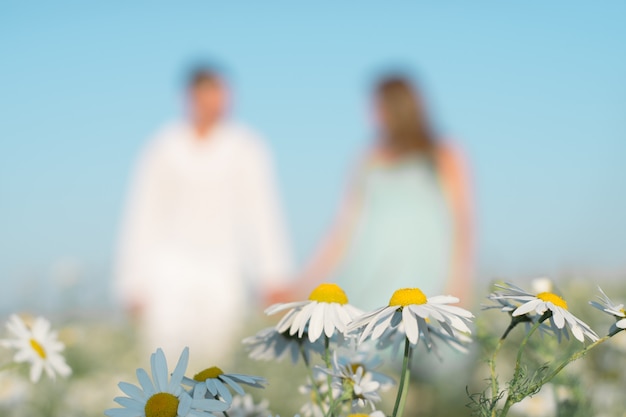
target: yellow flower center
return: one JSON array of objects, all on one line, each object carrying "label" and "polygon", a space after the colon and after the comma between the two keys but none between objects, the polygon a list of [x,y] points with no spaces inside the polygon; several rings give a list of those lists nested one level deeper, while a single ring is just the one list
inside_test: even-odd
[{"label": "yellow flower center", "polygon": [[206,369],[194,375],[193,379],[196,381],[201,382],[208,380],[206,379],[216,378],[224,373],[223,372],[219,367],[214,366]]},{"label": "yellow flower center", "polygon": [[365,367],[360,363],[353,363],[349,365],[349,366],[353,374],[357,374],[356,373],[358,369],[359,368],[363,368],[363,372],[365,373]]},{"label": "yellow flower center", "polygon": [[349,414],[348,417],[370,417],[367,414],[359,413],[355,414]]},{"label": "yellow flower center", "polygon": [[417,288],[403,288],[405,289],[400,289],[394,292],[389,302],[389,306],[399,306],[403,307],[412,304],[423,304],[427,303],[427,298],[421,290]]},{"label": "yellow flower center", "polygon": [[345,293],[337,284],[331,283],[322,283],[316,288],[312,291],[309,297],[309,300],[313,301],[329,303],[348,304],[348,299]]},{"label": "yellow flower center", "polygon": [[159,392],[150,397],[146,403],[144,410],[146,417],[176,417],[178,409],[179,401],[177,397],[169,393],[163,392]]},{"label": "yellow flower center", "polygon": [[566,301],[564,299],[557,295],[549,292],[544,292],[537,294],[537,298],[538,298],[546,302],[550,302],[556,306],[560,307],[567,310],[568,308]]},{"label": "yellow flower center", "polygon": [[34,339],[30,339],[30,343],[32,348],[42,359],[46,359],[46,354],[45,350],[41,344]]}]

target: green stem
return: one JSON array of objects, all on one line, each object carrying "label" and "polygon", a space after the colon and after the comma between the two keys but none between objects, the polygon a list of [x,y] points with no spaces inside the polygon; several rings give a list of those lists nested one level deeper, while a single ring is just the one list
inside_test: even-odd
[{"label": "green stem", "polygon": [[[499,397],[499,389],[497,377],[496,372],[496,358],[500,350],[503,345],[505,335],[501,338],[500,338],[492,356],[489,361],[490,372],[491,376],[491,388],[492,392],[491,405],[491,416],[496,417],[496,407],[497,401]],[[505,334],[510,330],[508,328]]]},{"label": "green stem", "polygon": [[300,352],[302,356],[303,360],[309,372],[309,376],[311,380],[311,384],[312,388],[315,394],[315,398],[318,405],[324,414],[327,414],[324,410],[323,402],[323,398],[316,381],[314,373],[312,368],[307,357],[304,352],[304,347],[300,344]]},{"label": "green stem", "polygon": [[541,317],[531,328],[527,334],[526,334],[521,343],[517,354],[515,367],[513,376],[510,384],[505,403],[499,415],[501,417],[506,416],[510,408],[514,403],[514,399],[511,395],[512,386],[516,383],[520,375],[521,371],[521,360],[523,353],[525,347],[529,340],[531,336],[539,327],[545,320],[551,316],[551,311],[546,311]]},{"label": "green stem", "polygon": [[499,398],[499,386],[496,373],[496,359],[500,349],[503,345],[504,341],[510,332],[520,323],[530,321],[530,319],[525,315],[521,316],[512,316],[509,325],[499,340],[489,361],[490,372],[491,376],[491,388],[492,392],[491,407],[491,417],[496,417],[497,410],[496,406]]},{"label": "green stem", "polygon": [[344,389],[341,396],[340,396],[332,401],[329,407],[329,412],[333,415],[337,415],[336,411],[335,411],[338,407],[339,409],[339,415],[341,415],[341,409],[343,404],[347,401],[351,400],[353,394],[352,390],[346,390],[344,386]]},{"label": "green stem", "polygon": [[[332,406],[331,406],[334,400],[333,398],[332,383],[332,377],[329,373],[327,376],[328,394],[328,401],[329,407],[327,413],[324,415],[327,417],[335,417],[334,411]],[[324,348],[325,346],[324,355],[324,359],[327,369],[332,370],[330,355],[330,338],[324,334]]]},{"label": "green stem", "polygon": [[398,417],[402,416],[406,400],[409,385],[408,385],[410,377],[410,359],[412,355],[412,349],[408,338],[405,338],[405,345],[402,372],[397,394],[392,415],[392,417]]},{"label": "green stem", "polygon": [[610,339],[612,335],[606,335],[593,343],[587,346],[583,349],[574,353],[570,357],[565,360],[548,375],[538,383],[530,387],[526,392],[532,392],[538,388],[542,386],[551,380],[564,368],[570,363],[582,357],[592,349]]}]

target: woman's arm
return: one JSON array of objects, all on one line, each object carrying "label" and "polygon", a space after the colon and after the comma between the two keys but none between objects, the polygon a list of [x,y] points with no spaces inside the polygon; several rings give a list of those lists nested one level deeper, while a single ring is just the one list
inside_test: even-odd
[{"label": "woman's arm", "polygon": [[443,145],[438,154],[438,166],[446,196],[449,202],[453,219],[453,253],[451,261],[451,272],[446,288],[447,292],[460,297],[464,306],[470,306],[472,301],[473,261],[473,217],[469,174],[462,154],[460,150],[449,145]]},{"label": "woman's arm", "polygon": [[318,285],[328,279],[337,268],[343,257],[351,239],[361,206],[361,201],[358,183],[361,169],[357,169],[341,203],[330,228],[305,266],[299,278],[292,283],[289,287],[271,294],[267,301],[269,303],[290,301],[305,297]]}]

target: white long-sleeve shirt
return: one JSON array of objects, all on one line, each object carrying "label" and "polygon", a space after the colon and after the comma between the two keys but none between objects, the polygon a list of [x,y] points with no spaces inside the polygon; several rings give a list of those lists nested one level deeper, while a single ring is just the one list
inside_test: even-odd
[{"label": "white long-sleeve shirt", "polygon": [[[214,327],[209,337],[233,335],[233,329],[239,330],[250,302],[249,295],[258,287],[270,287],[280,284],[290,274],[290,260],[269,152],[260,139],[247,129],[224,122],[211,130],[207,137],[199,139],[189,125],[182,123],[163,129],[143,152],[135,174],[121,236],[115,283],[116,290],[124,303],[143,305],[150,348],[166,345],[174,336],[183,342],[174,344],[181,347],[195,343],[200,346],[205,344],[197,340],[200,325],[205,333],[207,324]],[[182,319],[191,322],[181,326]],[[169,352],[174,357],[181,352]]]}]

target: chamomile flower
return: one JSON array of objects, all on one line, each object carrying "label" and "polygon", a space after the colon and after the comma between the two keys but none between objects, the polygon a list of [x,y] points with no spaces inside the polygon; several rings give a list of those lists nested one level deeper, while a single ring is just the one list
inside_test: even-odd
[{"label": "chamomile flower", "polygon": [[279,361],[289,356],[293,364],[297,363],[299,359],[303,356],[306,363],[310,363],[310,357],[312,352],[323,354],[324,346],[320,338],[314,342],[310,342],[307,337],[299,338],[294,335],[289,335],[289,331],[278,332],[275,327],[270,327],[260,331],[255,335],[244,339],[242,342],[248,349],[250,358],[257,360],[275,360]]},{"label": "chamomile flower", "polygon": [[57,333],[50,330],[50,322],[42,317],[37,317],[33,322],[32,326],[28,326],[21,318],[16,315],[11,315],[6,325],[7,329],[16,338],[12,339],[5,339],[0,342],[4,347],[18,349],[14,356],[14,361],[18,363],[27,362],[31,364],[30,373],[30,380],[33,382],[38,382],[43,371],[53,380],[57,374],[66,377],[71,374],[71,369],[66,363],[64,357],[60,354],[64,349],[64,344],[57,340]]},{"label": "chamomile flower", "polygon": [[185,385],[193,387],[194,394],[202,397],[220,399],[226,403],[231,405],[232,399],[231,389],[240,395],[246,395],[240,384],[243,384],[258,388],[264,388],[267,383],[266,378],[241,374],[225,373],[219,368],[215,366],[203,370],[194,375],[193,379],[184,377],[183,382]]},{"label": "chamomile flower", "polygon": [[141,387],[123,381],[118,386],[128,397],[117,397],[113,400],[124,408],[115,408],[106,410],[104,414],[110,417],[198,417],[211,416],[210,412],[220,412],[228,409],[228,404],[217,400],[192,397],[184,390],[181,384],[188,363],[189,349],[185,347],[170,378],[165,356],[161,348],[151,355],[151,365],[152,379],[143,368],[137,369],[137,377]]},{"label": "chamomile flower", "polygon": [[474,316],[469,311],[448,304],[459,302],[458,298],[451,296],[436,296],[428,298],[419,288],[406,288],[395,291],[390,300],[389,305],[365,314],[351,323],[350,329],[355,330],[364,327],[359,339],[359,344],[369,337],[373,340],[378,340],[388,329],[395,329],[403,323],[403,332],[412,345],[416,345],[421,338],[425,339],[427,344],[432,345],[429,340],[430,328],[435,321],[450,336],[455,337],[457,332],[472,333],[467,325]]},{"label": "chamomile flower", "polygon": [[327,370],[317,366],[312,368],[312,375],[307,376],[307,384],[299,386],[298,391],[307,397],[308,401],[304,403],[300,410],[303,417],[324,417],[326,413],[322,406],[327,409],[331,403],[339,398],[342,394],[342,390],[334,384],[331,385],[329,395],[328,374]]},{"label": "chamomile flower", "polygon": [[622,330],[626,329],[626,312],[623,304],[613,304],[613,303],[600,287],[598,288],[601,294],[598,298],[599,302],[594,301],[590,301],[591,305],[606,313],[615,317],[616,321],[610,328],[609,334],[613,335],[618,332]]},{"label": "chamomile flower", "polygon": [[517,287],[511,286],[511,291],[506,291],[507,287],[501,287],[505,290],[495,298],[508,300],[521,304],[512,312],[512,316],[515,317],[527,315],[534,319],[539,319],[544,313],[549,312],[549,320],[550,326],[560,339],[562,333],[566,338],[570,337],[567,328],[568,326],[576,339],[583,342],[585,337],[592,341],[596,341],[598,337],[592,329],[586,324],[568,311],[568,306],[565,300],[559,296],[551,292],[542,292],[536,295],[524,291]]},{"label": "chamomile flower", "polygon": [[285,310],[289,310],[276,326],[277,331],[281,333],[288,331],[291,336],[297,334],[300,339],[307,330],[309,342],[316,342],[323,334],[329,339],[337,332],[345,335],[348,331],[347,326],[354,318],[362,314],[361,310],[351,306],[345,293],[338,285],[330,283],[323,283],[312,291],[308,300],[274,305],[265,310],[266,314],[271,315]]},{"label": "chamomile flower", "polygon": [[348,351],[335,350],[334,354],[333,363],[336,376],[342,377],[355,374],[358,368],[363,368],[363,372],[371,375],[373,380],[379,383],[381,391],[385,391],[395,385],[394,379],[376,370],[383,364],[381,357],[372,352],[373,348],[369,348],[368,344],[360,344],[357,351],[352,350]]},{"label": "chamomile flower", "polygon": [[374,380],[371,373],[366,373],[363,367],[357,367],[356,372],[352,372],[352,369],[346,369],[347,371],[342,377],[342,384],[344,389],[349,388],[352,393],[352,407],[358,407],[363,408],[369,405],[373,411],[375,407],[375,403],[381,400],[378,390],[380,389],[380,383]]},{"label": "chamomile flower", "polygon": [[358,413],[348,414],[347,417],[385,417],[385,414],[381,411],[372,411],[374,412],[368,414],[362,413]]},{"label": "chamomile flower", "polygon": [[[392,379],[379,373],[370,372],[366,371],[365,365],[357,361],[352,361],[348,358],[344,357],[339,357],[335,352],[333,360],[333,370],[323,369],[321,370],[334,378],[333,387],[342,392],[342,397],[351,403],[352,408],[358,407],[362,408],[369,406],[374,410],[374,403],[381,400],[380,396],[378,392],[384,385],[385,390],[394,384]],[[379,382],[381,379],[383,383]]]}]

